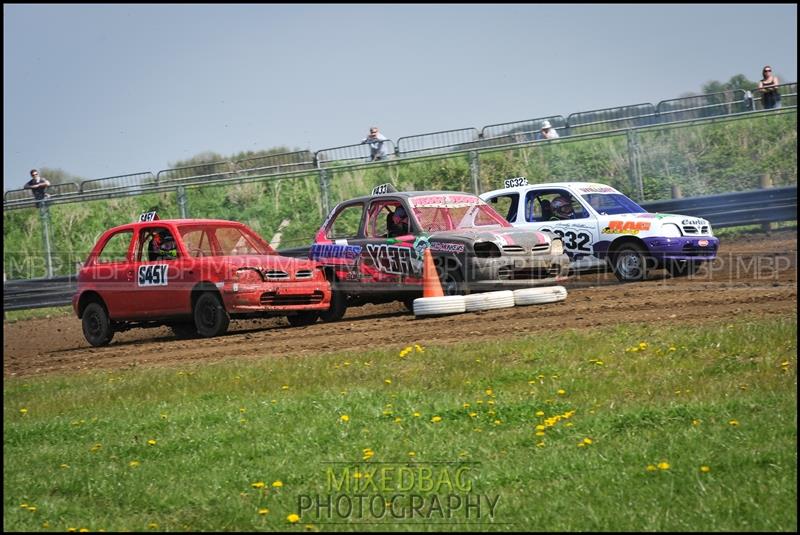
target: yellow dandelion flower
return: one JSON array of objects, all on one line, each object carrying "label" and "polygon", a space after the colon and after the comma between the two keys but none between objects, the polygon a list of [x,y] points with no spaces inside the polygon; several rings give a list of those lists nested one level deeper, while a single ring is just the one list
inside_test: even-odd
[{"label": "yellow dandelion flower", "polygon": [[657,466],[659,470],[668,470],[670,469],[670,465],[669,463],[665,461],[661,461]]},{"label": "yellow dandelion flower", "polygon": [[281,480],[277,480],[272,483],[272,487],[277,488],[279,488],[283,486],[283,484]]},{"label": "yellow dandelion flower", "polygon": [[239,409],[240,413],[244,413],[246,412],[246,408],[243,408],[243,407]]},{"label": "yellow dandelion flower", "polygon": [[68,464],[62,463],[60,466],[60,468],[64,469],[68,469],[70,466]]},{"label": "yellow dandelion flower", "polygon": [[434,416],[431,418],[431,422],[436,423],[440,422],[443,419],[439,416]]},{"label": "yellow dandelion flower", "polygon": [[420,346],[419,344],[415,344],[414,347],[417,352],[424,352],[424,347]]},{"label": "yellow dandelion flower", "polygon": [[20,408],[19,411],[22,415],[27,414],[28,410],[27,408]]},{"label": "yellow dandelion flower", "polygon": [[641,350],[645,350],[648,348],[648,344],[645,342],[640,342],[638,346],[639,349]]},{"label": "yellow dandelion flower", "polygon": [[536,431],[535,435],[538,436],[544,436],[545,434],[545,432],[543,431]]},{"label": "yellow dandelion flower", "polygon": [[161,419],[167,419],[168,417],[168,415],[164,413],[163,413],[161,414],[160,415]]},{"label": "yellow dandelion flower", "polygon": [[20,508],[24,509],[28,509],[26,508],[30,507],[29,504],[25,503],[21,503],[23,504],[20,504]]},{"label": "yellow dandelion flower", "polygon": [[133,468],[138,467],[140,464],[141,463],[137,460],[133,460],[129,462],[129,466]]},{"label": "yellow dandelion flower", "polygon": [[396,417],[394,421],[396,423],[400,423],[402,422],[402,418],[400,417]]},{"label": "yellow dandelion flower", "polygon": [[734,419],[733,419],[728,422],[730,426],[738,426],[739,424],[738,420]]},{"label": "yellow dandelion flower", "polygon": [[501,420],[494,420],[494,424],[496,425],[500,425],[502,423]]},{"label": "yellow dandelion flower", "polygon": [[649,464],[651,465],[647,465],[646,470],[650,472],[653,472],[658,470],[658,469],[655,465]]},{"label": "yellow dandelion flower", "polygon": [[598,359],[595,363],[595,364],[599,366],[603,366],[604,365],[604,361]]},{"label": "yellow dandelion flower", "polygon": [[99,444],[95,444],[90,450],[91,452],[95,452],[100,450],[102,447],[102,445],[98,443]]},{"label": "yellow dandelion flower", "polygon": [[535,429],[538,431],[542,431],[545,430],[545,426],[543,425],[536,425]]},{"label": "yellow dandelion flower", "polygon": [[299,515],[292,513],[287,516],[287,520],[291,523],[296,523],[298,522],[300,518]]},{"label": "yellow dandelion flower", "polygon": [[542,441],[541,441],[536,444],[537,447],[545,447],[545,443]]},{"label": "yellow dandelion flower", "polygon": [[421,417],[421,413],[415,411],[413,414],[413,417]]},{"label": "yellow dandelion flower", "polygon": [[255,482],[251,483],[251,487],[255,489],[260,489],[265,487],[265,483],[262,481],[257,481],[259,482]]},{"label": "yellow dandelion flower", "polygon": [[467,402],[463,403],[462,407],[465,409],[470,408],[470,403],[465,403]]},{"label": "yellow dandelion flower", "polygon": [[48,521],[45,521],[42,525],[41,527],[46,529],[50,527],[50,525]]},{"label": "yellow dandelion flower", "polygon": [[91,531],[87,528],[81,528],[80,527],[79,532],[89,532]]},{"label": "yellow dandelion flower", "polygon": [[284,390],[288,390],[289,388],[289,386],[287,385],[282,385],[281,389]]},{"label": "yellow dandelion flower", "polygon": [[581,442],[577,443],[577,446],[580,447],[585,447],[586,445],[585,443]]},{"label": "yellow dandelion flower", "polygon": [[257,512],[258,512],[259,515],[265,515],[269,513],[269,509],[267,508],[259,508]]},{"label": "yellow dandelion flower", "polygon": [[701,467],[700,465],[699,471],[702,473],[707,473],[711,471],[711,469],[709,466],[703,465]]},{"label": "yellow dandelion flower", "polygon": [[410,457],[414,457],[416,456],[416,452],[412,451],[409,451],[408,454]]},{"label": "yellow dandelion flower", "polygon": [[392,380],[388,378],[384,380],[384,383],[388,385],[392,383]]},{"label": "yellow dandelion flower", "polygon": [[362,473],[358,471],[357,471],[353,474],[353,478],[356,479],[360,479],[362,477]]},{"label": "yellow dandelion flower", "polygon": [[700,425],[702,421],[699,419],[693,419],[692,421],[692,425],[694,426],[698,426]]},{"label": "yellow dandelion flower", "polygon": [[569,422],[565,424],[564,423],[565,427],[572,427],[573,425],[573,423],[571,422]]},{"label": "yellow dandelion flower", "polygon": [[558,395],[565,395],[566,393],[567,392],[563,389],[559,389],[557,392]]},{"label": "yellow dandelion flower", "polygon": [[31,512],[35,512],[37,509],[37,507],[35,506],[30,506],[26,509]]},{"label": "yellow dandelion flower", "polygon": [[538,411],[534,414],[538,417],[541,417],[545,415],[544,411],[540,411],[542,410]]},{"label": "yellow dandelion flower", "polygon": [[477,416],[477,413],[475,412],[470,412],[468,416],[473,418]]},{"label": "yellow dandelion flower", "polygon": [[152,446],[157,444],[157,441],[154,439],[149,439],[147,442],[147,444]]},{"label": "yellow dandelion flower", "polygon": [[158,529],[159,525],[156,523],[152,522],[147,525],[147,527],[150,529]]},{"label": "yellow dandelion flower", "polygon": [[340,416],[340,420],[343,422],[349,422],[350,418],[349,415],[344,414]]},{"label": "yellow dandelion flower", "polygon": [[76,532],[78,531],[77,528],[73,527],[68,527],[67,530],[69,532]]}]

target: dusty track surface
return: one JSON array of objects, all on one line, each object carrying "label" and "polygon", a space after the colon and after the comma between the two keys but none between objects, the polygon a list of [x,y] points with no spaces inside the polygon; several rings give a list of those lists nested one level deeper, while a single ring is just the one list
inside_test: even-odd
[{"label": "dusty track surface", "polygon": [[632,284],[619,284],[611,273],[584,274],[565,283],[570,293],[565,302],[424,319],[417,319],[399,303],[366,306],[349,309],[343,320],[335,323],[318,323],[307,327],[291,328],[284,318],[232,322],[228,335],[213,339],[176,340],[167,328],[138,329],[116,334],[112,344],[103,348],[91,348],[83,338],[80,322],[75,316],[4,323],[4,377],[24,376],[143,366],[181,367],[195,363],[246,358],[259,359],[285,355],[317,354],[331,352],[359,352],[375,348],[401,348],[413,343],[428,345],[444,345],[474,340],[505,339],[525,333],[626,324],[683,324],[692,325],[721,319],[742,317],[797,316],[797,233],[793,229],[723,241],[718,260],[690,278],[669,279],[656,270],[648,281]]}]

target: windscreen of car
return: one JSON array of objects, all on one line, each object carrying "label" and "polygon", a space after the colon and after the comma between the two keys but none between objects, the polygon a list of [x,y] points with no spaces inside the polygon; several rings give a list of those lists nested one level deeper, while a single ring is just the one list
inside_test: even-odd
[{"label": "windscreen of car", "polygon": [[444,194],[410,198],[410,202],[413,207],[414,216],[423,232],[427,233],[489,226],[512,227],[509,223],[498,213],[478,197],[459,194]]},{"label": "windscreen of car", "polygon": [[601,215],[612,215],[634,213],[647,213],[647,211],[625,195],[617,193],[613,194],[607,194],[592,193],[582,195],[583,199],[587,201],[593,208],[597,212]]},{"label": "windscreen of car", "polygon": [[[260,237],[248,229],[240,227],[205,225],[201,227],[186,227],[180,229],[181,235],[192,256],[204,256],[208,254],[209,250],[213,251],[213,256],[265,255],[276,254],[275,250]],[[194,254],[193,249],[200,249],[202,254]]]}]

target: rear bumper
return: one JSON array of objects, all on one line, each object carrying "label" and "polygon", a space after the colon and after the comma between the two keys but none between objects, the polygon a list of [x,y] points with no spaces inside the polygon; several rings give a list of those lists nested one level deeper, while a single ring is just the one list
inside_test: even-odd
[{"label": "rear bumper", "polygon": [[226,309],[230,313],[281,312],[310,311],[324,311],[330,308],[331,291],[329,283],[325,281],[320,282],[311,281],[302,283],[280,284],[269,283],[259,284],[248,284],[226,283],[221,292]]},{"label": "rear bumper", "polygon": [[654,237],[642,239],[648,250],[649,255],[659,261],[670,260],[712,260],[716,257],[719,244],[718,238],[710,237],[685,237],[675,238]]}]

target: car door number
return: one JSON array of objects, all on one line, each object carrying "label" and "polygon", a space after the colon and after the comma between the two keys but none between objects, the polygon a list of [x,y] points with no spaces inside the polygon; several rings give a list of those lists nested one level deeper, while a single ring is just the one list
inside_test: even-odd
[{"label": "car door number", "polygon": [[168,265],[162,265],[148,265],[140,266],[138,270],[138,286],[164,286],[168,285],[168,280],[167,275]]},{"label": "car door number", "polygon": [[559,236],[563,240],[565,249],[578,252],[587,253],[591,253],[591,236],[589,233],[585,232],[564,231],[560,229],[553,230],[546,228],[542,228],[541,231],[552,232]]}]

